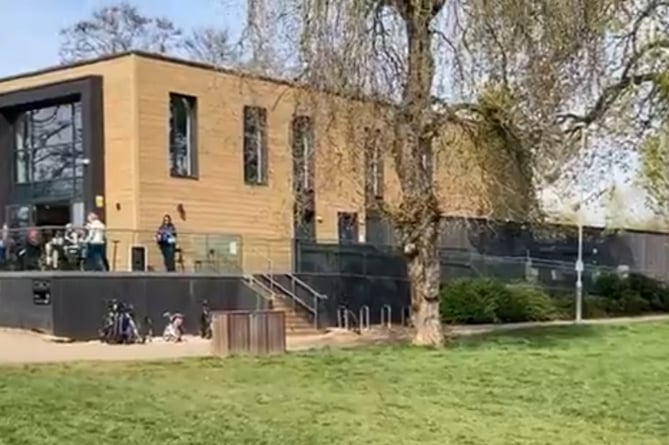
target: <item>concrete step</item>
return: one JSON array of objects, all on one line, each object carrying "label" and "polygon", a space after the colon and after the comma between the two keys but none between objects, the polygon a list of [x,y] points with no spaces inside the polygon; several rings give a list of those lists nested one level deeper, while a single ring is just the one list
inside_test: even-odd
[{"label": "concrete step", "polygon": [[[289,335],[291,331],[296,331],[305,330],[315,332],[315,330],[312,323],[301,316],[297,314],[290,310],[284,310],[285,316],[285,321],[286,331]],[[277,308],[277,310],[282,310],[284,309]]]},{"label": "concrete step", "polygon": [[313,329],[313,325],[310,323],[304,320],[296,318],[286,318],[285,323],[286,329],[293,329],[306,328]]},{"label": "concrete step", "polygon": [[286,329],[286,335],[289,336],[305,336],[322,334],[322,332],[311,327],[312,328],[303,328],[290,330]]},{"label": "concrete step", "polygon": [[296,304],[287,296],[277,291],[271,305],[272,309],[285,312],[285,322],[286,334],[291,336],[300,335],[312,335],[320,333],[314,328],[312,323],[294,309]]}]

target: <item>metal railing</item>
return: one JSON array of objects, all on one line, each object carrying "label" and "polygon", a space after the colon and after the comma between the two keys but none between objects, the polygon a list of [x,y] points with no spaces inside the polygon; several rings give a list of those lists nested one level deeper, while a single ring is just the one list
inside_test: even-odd
[{"label": "metal railing", "polygon": [[[371,329],[370,318],[370,308],[366,305],[361,306],[357,315],[346,306],[343,305],[338,307],[337,312],[337,328],[348,330],[352,329],[360,333]],[[352,318],[353,323],[350,322]]]},{"label": "metal railing", "polygon": [[392,307],[388,304],[386,304],[381,307],[380,316],[380,322],[381,326],[386,328],[389,329],[391,328],[392,320]]},{"label": "metal railing", "polygon": [[[240,274],[244,268],[244,238],[237,234],[214,234],[187,232],[177,232],[176,244],[159,244],[156,231],[106,228],[104,249],[105,269],[112,271],[177,272],[193,273]],[[88,231],[83,227],[55,226],[43,226],[39,227],[24,227],[0,230],[0,263],[8,270],[86,270],[87,249],[88,245],[86,238]],[[23,258],[23,250],[29,250],[29,268]]]},{"label": "metal railing", "polygon": [[[272,258],[265,257],[267,271],[264,273],[249,275],[257,282],[262,282],[256,277],[261,277],[268,281],[264,286],[269,289],[272,294],[275,294],[277,289],[283,295],[289,298],[293,303],[297,303],[300,307],[308,312],[313,319],[314,328],[318,329],[319,325],[319,307],[321,301],[327,299],[327,296],[319,292],[291,272],[287,272],[277,273]],[[301,297],[298,288],[307,292],[308,298]],[[284,280],[289,281],[287,286]],[[264,254],[258,253],[262,256]]]},{"label": "metal railing", "polygon": [[[243,281],[256,295],[256,296],[265,300],[273,301],[274,297],[274,293],[270,288],[260,281],[256,279],[253,275],[245,275]],[[258,301],[257,305],[257,309],[260,309],[260,304]],[[261,295],[262,292],[265,295]]]}]

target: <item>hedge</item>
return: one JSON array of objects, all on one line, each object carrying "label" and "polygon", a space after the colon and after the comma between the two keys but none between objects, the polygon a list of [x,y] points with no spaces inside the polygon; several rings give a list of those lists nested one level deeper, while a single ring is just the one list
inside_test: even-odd
[{"label": "hedge", "polygon": [[[560,296],[552,297],[539,287],[527,283],[505,284],[497,280],[485,278],[465,278],[451,281],[441,288],[441,314],[443,321],[450,323],[471,324],[494,323],[508,323],[530,321],[546,321],[556,319],[574,319],[574,294],[569,292]],[[585,295],[583,301],[583,318],[600,318],[620,316],[631,316],[652,313],[669,313],[669,287],[663,283],[639,274],[630,274],[626,278],[615,274],[604,274],[596,279],[589,295]]]},{"label": "hedge", "polygon": [[615,274],[605,274],[598,277],[595,281],[592,293],[599,296],[602,309],[608,314],[613,316],[628,315],[638,315],[646,313],[658,313],[669,312],[669,288],[663,283],[640,274],[632,273],[625,277]]},{"label": "hedge", "polygon": [[527,321],[544,321],[556,318],[558,313],[557,308],[552,299],[542,290],[528,284],[517,284],[507,285],[492,279],[459,279],[451,282],[442,288],[441,295],[441,314],[444,321],[450,323],[476,324],[489,323],[507,323]]}]

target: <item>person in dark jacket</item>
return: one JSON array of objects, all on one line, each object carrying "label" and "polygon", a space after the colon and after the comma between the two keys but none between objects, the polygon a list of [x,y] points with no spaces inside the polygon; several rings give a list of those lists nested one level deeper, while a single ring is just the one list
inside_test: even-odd
[{"label": "person in dark jacket", "polygon": [[7,224],[3,224],[2,228],[0,230],[0,270],[4,270],[7,268],[9,259],[9,229]]},{"label": "person in dark jacket", "polygon": [[21,270],[26,271],[36,271],[41,269],[40,260],[42,253],[40,234],[38,230],[34,228],[28,230],[22,246],[18,253],[19,261]]},{"label": "person in dark jacket", "polygon": [[166,214],[163,219],[162,223],[159,227],[156,234],[156,240],[162,254],[166,271],[171,272],[175,271],[175,256],[177,236],[176,228],[172,222],[170,215]]}]

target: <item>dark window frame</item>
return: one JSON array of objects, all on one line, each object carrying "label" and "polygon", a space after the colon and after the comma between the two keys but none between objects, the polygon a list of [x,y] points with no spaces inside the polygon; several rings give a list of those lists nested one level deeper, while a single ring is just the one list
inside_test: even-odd
[{"label": "dark window frame", "polygon": [[[360,229],[359,216],[357,212],[337,212],[337,218],[338,238],[339,244],[359,244]],[[343,236],[342,229],[350,230],[350,237]]]},{"label": "dark window frame", "polygon": [[[0,222],[4,216],[3,205],[27,203],[29,201],[19,200],[13,179],[14,171],[12,156],[15,148],[14,119],[20,111],[33,108],[39,108],[74,101],[81,101],[82,131],[82,145],[84,156],[88,161],[84,168],[84,177],[82,181],[83,199],[86,212],[95,210],[104,222],[107,208],[98,204],[98,196],[105,196],[105,161],[103,95],[103,76],[93,75],[7,92],[0,94]],[[38,202],[33,199],[30,203]]]},{"label": "dark window frame", "polygon": [[[170,176],[174,178],[193,179],[198,179],[199,170],[198,159],[198,101],[196,96],[173,92],[169,92],[168,115],[168,164]],[[187,109],[188,125],[186,139],[186,155],[188,159],[188,167],[186,172],[180,172],[177,160],[179,153],[176,152],[179,148],[173,138],[173,123],[175,119],[173,108],[175,99],[183,101],[187,104]]]},{"label": "dark window frame", "polygon": [[[251,186],[265,186],[269,185],[268,171],[269,173],[267,124],[268,116],[267,110],[265,107],[244,105],[242,114],[243,120],[242,163],[244,183]],[[256,177],[252,177],[250,170],[251,168],[251,163],[256,163],[255,167]]]},{"label": "dark window frame", "polygon": [[[295,193],[310,194],[314,192],[315,188],[315,129],[313,118],[308,115],[294,115],[291,121],[291,151],[293,162],[293,189]],[[308,142],[306,148],[304,143],[298,148],[298,137],[302,138],[306,137]],[[300,170],[302,171],[299,175],[295,174]]]}]

